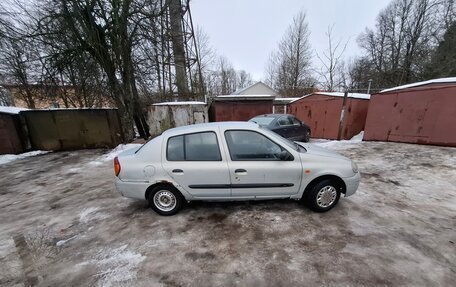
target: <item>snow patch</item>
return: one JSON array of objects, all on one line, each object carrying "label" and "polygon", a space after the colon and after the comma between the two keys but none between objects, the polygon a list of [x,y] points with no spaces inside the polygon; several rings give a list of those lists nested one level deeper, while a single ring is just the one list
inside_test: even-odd
[{"label": "snow patch", "polygon": [[85,209],[80,213],[79,218],[80,223],[85,224],[92,220],[99,220],[104,219],[109,217],[109,215],[105,213],[99,212],[98,213],[99,208],[97,207],[90,207]]},{"label": "snow patch", "polygon": [[77,167],[73,168],[69,168],[67,171],[70,173],[77,173],[81,171],[82,169],[82,167]]},{"label": "snow patch", "polygon": [[76,235],[73,236],[67,239],[58,241],[56,244],[57,247],[60,247],[70,241],[76,238],[78,236]]},{"label": "snow patch", "polygon": [[10,154],[0,155],[0,164],[4,164],[17,160],[22,159],[33,156],[44,154],[48,153],[50,151],[33,151],[25,153],[14,155],[15,154]]},{"label": "snow patch", "polygon": [[138,148],[142,146],[144,144],[121,144],[119,145],[108,153],[102,156],[97,160],[100,161],[110,161],[114,159],[117,156],[124,151],[134,148]]},{"label": "snow patch", "polygon": [[354,136],[349,140],[352,142],[361,142],[363,139],[364,135],[364,131],[361,131],[360,133]]},{"label": "snow patch", "polygon": [[147,258],[139,253],[135,253],[127,249],[127,244],[115,249],[106,249],[102,250],[95,255],[93,259],[88,262],[97,266],[102,270],[95,275],[100,278],[98,285],[107,287],[116,286],[123,282],[135,280],[137,274],[136,267]]},{"label": "snow patch", "polygon": [[327,148],[338,148],[348,146],[346,145],[361,143],[363,139],[364,133],[364,131],[361,131],[360,133],[354,136],[349,140],[339,140],[341,141],[335,140],[316,139],[312,139],[311,142],[312,143],[319,146]]},{"label": "snow patch", "polygon": [[1,113],[14,114],[19,114],[20,111],[29,110],[25,108],[14,107],[10,106],[0,106],[0,111]]},{"label": "snow patch", "polygon": [[94,166],[99,166],[103,164],[104,162],[111,161],[117,156],[121,153],[127,150],[135,148],[138,148],[142,146],[142,144],[120,144],[115,148],[110,151],[110,152],[103,155],[92,161],[88,162],[89,165]]}]

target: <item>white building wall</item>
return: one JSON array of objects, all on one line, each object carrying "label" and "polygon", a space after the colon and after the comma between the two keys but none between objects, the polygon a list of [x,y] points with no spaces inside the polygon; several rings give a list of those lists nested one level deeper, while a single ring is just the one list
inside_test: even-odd
[{"label": "white building wall", "polygon": [[149,107],[148,114],[148,122],[150,134],[153,136],[157,136],[166,130],[171,128],[193,124],[202,123],[208,122],[208,110],[206,105],[154,105]]}]

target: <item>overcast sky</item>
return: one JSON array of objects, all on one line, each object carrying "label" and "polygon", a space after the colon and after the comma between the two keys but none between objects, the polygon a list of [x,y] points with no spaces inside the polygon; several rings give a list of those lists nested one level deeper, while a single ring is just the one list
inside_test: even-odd
[{"label": "overcast sky", "polygon": [[[275,0],[192,0],[191,7],[194,24],[203,28],[210,38],[210,43],[219,55],[224,55],[232,62],[236,69],[243,69],[251,73],[255,80],[263,80],[265,67],[270,53],[277,47],[277,43],[283,35],[295,14],[302,8],[307,14],[307,19],[311,34],[310,39],[313,50],[320,53],[327,48],[327,40],[325,33],[329,25],[334,25],[333,34],[344,41],[349,40],[345,54],[346,59],[356,56],[361,53],[356,41],[357,36],[367,27],[374,27],[376,18],[380,10],[388,4],[391,0]],[[318,68],[318,59],[314,58],[314,65]]]}]

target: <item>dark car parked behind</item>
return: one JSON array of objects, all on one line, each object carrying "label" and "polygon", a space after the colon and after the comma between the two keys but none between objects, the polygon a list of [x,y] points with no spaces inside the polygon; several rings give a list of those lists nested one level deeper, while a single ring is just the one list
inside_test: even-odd
[{"label": "dark car parked behind", "polygon": [[285,138],[295,141],[301,141],[308,142],[310,138],[311,134],[310,128],[303,122],[298,119],[292,115],[286,114],[265,114],[254,117],[248,121],[253,122],[258,124],[263,127],[267,128],[271,130]]}]

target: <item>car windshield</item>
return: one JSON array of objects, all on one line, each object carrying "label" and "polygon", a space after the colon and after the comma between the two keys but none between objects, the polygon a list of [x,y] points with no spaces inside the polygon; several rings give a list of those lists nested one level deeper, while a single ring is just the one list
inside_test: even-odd
[{"label": "car windshield", "polygon": [[256,123],[261,126],[266,126],[270,124],[275,118],[274,117],[260,116],[262,117],[257,117],[253,118],[250,120],[248,121]]},{"label": "car windshield", "polygon": [[285,143],[286,145],[296,151],[301,152],[306,152],[306,149],[302,146],[290,140],[283,137],[282,137],[274,132],[273,132],[266,128],[262,128],[262,129],[264,132],[266,134],[271,137],[275,139],[278,139]]}]

